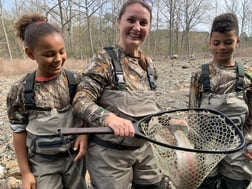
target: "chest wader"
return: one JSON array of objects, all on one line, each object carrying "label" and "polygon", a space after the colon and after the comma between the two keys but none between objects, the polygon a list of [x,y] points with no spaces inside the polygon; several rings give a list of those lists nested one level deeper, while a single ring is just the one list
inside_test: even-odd
[{"label": "chest wader", "polygon": [[[29,116],[29,120],[28,124],[26,128],[27,132],[26,144],[28,148],[30,153],[32,153],[44,156],[44,157],[53,155],[55,158],[60,157],[68,157],[69,153],[68,150],[73,153],[72,146],[75,140],[76,136],[64,136],[64,141],[56,132],[57,128],[61,127],[65,128],[74,127],[81,127],[82,121],[74,116],[72,108],[70,104],[65,107],[61,109],[56,109],[46,110],[38,109],[35,104],[34,97],[34,87],[35,71],[27,76],[24,93],[25,93],[25,107],[28,112]],[[66,75],[68,79],[68,83],[70,99],[71,103],[74,96],[76,87],[75,81],[72,73],[66,70],[65,71]]]},{"label": "chest wader", "polygon": [[[203,93],[201,99],[201,103],[200,108],[210,108],[215,109],[227,115],[237,126],[243,132],[245,122],[248,116],[248,106],[245,101],[246,97],[245,98],[244,85],[244,69],[243,64],[237,63],[236,68],[236,80],[235,91],[230,93],[222,94],[218,94],[212,93],[210,83],[210,79],[209,64],[202,65],[202,69],[201,82],[203,86]],[[237,182],[238,183],[233,183],[234,187],[239,183],[244,181],[238,181],[241,178],[237,177],[244,173],[241,172],[243,166],[245,167],[244,170],[248,168],[247,165],[244,166],[246,159],[243,148],[242,150],[233,154],[227,154],[224,158],[208,176],[204,181],[199,189],[207,187],[212,187],[215,185],[216,188],[225,187],[223,184],[225,182],[222,177],[217,174],[223,175],[230,174],[232,178],[237,179]],[[240,173],[236,176],[235,173],[231,173],[231,172],[236,169]],[[248,174],[252,174],[250,170]],[[240,165],[234,165],[238,163]],[[240,157],[242,159],[240,162]],[[242,168],[237,168],[240,166]]]},{"label": "chest wader", "polygon": [[49,111],[29,111],[29,122],[26,129],[28,134],[27,135],[27,139],[26,144],[30,152],[33,153],[46,156],[47,154],[48,156],[52,155],[60,157],[65,157],[69,156],[68,151],[73,152],[72,147],[75,140],[76,136],[64,136],[64,139],[57,135],[56,132],[57,128],[62,127],[62,128],[79,127],[81,126],[81,121],[76,119],[73,114],[71,104],[63,109],[59,110],[57,109],[53,109]]},{"label": "chest wader", "polygon": [[[90,160],[88,160],[88,166],[92,167],[89,172],[93,178],[92,184],[94,184],[95,188],[104,189],[108,187],[112,189],[120,188],[121,187],[135,189],[165,189],[163,176],[154,157],[151,145],[144,140],[139,138],[121,137],[117,137],[112,134],[107,134],[105,135],[91,135],[89,139],[103,148],[94,148],[90,147],[87,156]],[[161,107],[157,104],[154,91],[156,87],[153,75],[147,69],[147,74],[151,90],[149,91],[127,91],[123,75],[123,71],[120,63],[115,53],[113,48],[106,48],[107,52],[110,56],[115,70],[115,82],[117,89],[113,90],[106,87],[97,103],[97,104],[102,107],[114,113],[120,117],[130,120],[134,122],[149,114],[157,113],[161,111]],[[115,168],[111,167],[112,162],[117,162],[118,157],[122,161],[121,168]],[[109,162],[106,170],[98,170],[100,166],[104,167],[105,162]],[[101,162],[93,160],[97,158],[97,154],[101,154],[102,158]],[[112,174],[112,178],[104,179],[103,181],[103,176]],[[111,150],[106,150],[106,148],[118,150],[125,150],[122,156],[122,152]],[[121,173],[123,173],[126,178],[122,178]]]},{"label": "chest wader", "polygon": [[209,108],[217,110],[225,114],[243,131],[243,126],[248,116],[248,106],[245,101],[244,86],[244,69],[242,64],[238,63],[237,62],[236,71],[237,74],[236,79],[236,84],[235,91],[230,93],[222,94],[216,94],[211,91],[209,72],[209,66],[208,64],[202,65],[202,71],[201,80],[203,87],[203,91],[201,99],[200,107],[203,108]]},{"label": "chest wader", "polygon": [[[155,91],[154,91],[156,87],[153,74],[150,70],[147,70],[147,73],[151,90],[149,91],[129,91],[125,89],[126,87],[125,82],[123,76],[123,71],[119,60],[115,52],[113,47],[106,47],[106,52],[110,55],[115,72],[114,82],[118,88],[114,90],[105,88],[101,96],[98,101],[98,105],[114,113],[118,116],[132,121],[133,122],[137,121],[143,117],[150,114],[157,113],[161,111],[161,107],[157,103],[155,99]],[[108,147],[120,150],[133,150],[138,148],[144,144],[145,140],[138,138],[120,137],[116,137],[112,134],[107,134],[105,135],[92,135],[90,139],[94,141],[98,144]]]}]

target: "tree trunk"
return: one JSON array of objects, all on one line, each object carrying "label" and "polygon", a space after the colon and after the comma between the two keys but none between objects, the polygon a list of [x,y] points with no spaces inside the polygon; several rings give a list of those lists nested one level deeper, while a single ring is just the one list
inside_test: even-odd
[{"label": "tree trunk", "polygon": [[1,16],[1,21],[3,29],[6,42],[9,56],[11,61],[13,62],[13,59],[10,47],[8,37],[8,33],[7,35],[6,29],[3,18],[2,13]]}]

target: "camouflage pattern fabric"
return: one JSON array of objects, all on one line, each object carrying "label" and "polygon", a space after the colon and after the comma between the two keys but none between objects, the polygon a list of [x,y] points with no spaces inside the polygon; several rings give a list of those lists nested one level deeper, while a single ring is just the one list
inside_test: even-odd
[{"label": "camouflage pattern fabric", "polygon": [[[214,94],[226,94],[230,93],[235,92],[236,78],[237,78],[236,73],[236,67],[234,66],[230,66],[226,67],[224,66],[220,66],[212,62],[210,62],[209,66],[211,85],[211,89]],[[200,67],[192,74],[191,79],[191,86],[190,90],[189,107],[191,108],[200,107],[201,99],[203,91],[203,87],[200,81],[201,71],[201,67]],[[246,68],[245,66],[244,88],[244,100],[248,106],[249,111],[252,110],[252,105],[251,100],[248,100],[246,93],[250,93],[251,89],[252,91],[251,84],[251,78],[247,76],[252,75],[251,68]],[[250,111],[249,113],[249,117],[247,118],[245,128],[248,130],[250,130],[252,123],[252,112]]]},{"label": "camouflage pattern fabric", "polygon": [[[191,83],[189,103],[189,108],[201,107],[202,103],[202,98],[205,102],[209,101],[214,96],[229,96],[229,94],[235,93],[237,77],[236,70],[236,66],[221,66],[212,62],[209,64],[211,92],[207,93],[203,93],[203,87],[200,81],[201,72],[201,68],[193,73],[191,79]],[[246,146],[243,149],[235,153],[226,155],[214,170],[213,169],[209,176],[214,176],[218,174],[237,180],[251,180],[252,171],[252,165],[245,155],[246,151]],[[244,81],[243,91],[237,93],[241,93],[240,103],[237,103],[239,98],[230,98],[225,105],[231,105],[236,103],[236,106],[232,108],[228,108],[228,111],[235,112],[239,115],[239,114],[244,112],[236,111],[236,107],[238,110],[240,105],[247,108],[245,120],[245,125],[243,121],[242,130],[245,137],[247,144],[252,142],[252,139],[248,137],[251,132],[252,118],[252,100],[251,77],[251,72],[249,68],[245,68],[245,72]],[[205,94],[208,94],[209,99],[207,99]],[[207,107],[207,103],[203,104]],[[223,108],[224,105],[219,107]],[[211,106],[211,103],[208,104]]]},{"label": "camouflage pattern fabric", "polygon": [[[47,81],[36,81],[34,86],[35,98],[36,107],[41,110],[49,110],[53,108],[60,109],[65,107],[70,104],[70,99],[68,87],[68,81],[66,76],[64,72],[62,72],[55,78],[51,80]],[[26,81],[25,76],[23,78],[13,84],[7,96],[7,109],[8,115],[11,125],[12,130],[18,132],[25,130],[26,126],[28,122],[28,113],[25,109],[24,104],[24,85]],[[74,75],[77,84],[79,83],[81,78],[81,74],[76,72]]]},{"label": "camouflage pattern fabric", "polygon": [[[82,118],[86,120],[89,124],[100,126],[104,126],[104,120],[109,112],[102,107],[93,102],[98,101],[102,94],[105,88],[113,90],[117,88],[114,81],[115,73],[110,57],[105,50],[100,50],[95,56],[92,60],[87,66],[82,77],[82,81],[79,86],[73,103],[75,111],[79,113]],[[147,73],[139,64],[139,58],[129,56],[120,48],[116,46],[115,51],[117,55],[121,61],[124,78],[126,85],[125,90],[134,91],[147,91],[151,90],[148,79]],[[155,74],[155,79],[157,79],[156,71],[153,62],[148,56],[147,59],[148,63],[151,67]]]}]

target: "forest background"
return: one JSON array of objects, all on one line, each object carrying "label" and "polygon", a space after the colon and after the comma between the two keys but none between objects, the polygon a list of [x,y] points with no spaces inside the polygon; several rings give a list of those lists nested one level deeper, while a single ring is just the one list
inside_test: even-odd
[{"label": "forest background", "polygon": [[[43,14],[48,18],[50,23],[57,25],[62,31],[66,40],[66,45],[68,57],[81,60],[90,58],[96,50],[116,43],[117,39],[117,30],[115,24],[116,17],[124,0],[27,0],[0,0],[0,59],[6,60],[26,59],[21,41],[16,36],[16,32],[14,26],[15,22],[21,15],[34,12]],[[219,14],[225,12],[232,12],[236,14],[239,20],[240,28],[241,45],[238,51],[242,57],[242,52],[250,52],[250,47],[252,47],[252,0],[225,0],[221,1],[215,0],[154,0],[152,3],[152,11],[153,17],[152,22],[152,26],[149,37],[142,46],[142,49],[153,57],[160,57],[169,58],[175,55],[180,57],[187,58],[198,56],[205,56],[209,55],[208,40],[211,24],[214,17]]]}]

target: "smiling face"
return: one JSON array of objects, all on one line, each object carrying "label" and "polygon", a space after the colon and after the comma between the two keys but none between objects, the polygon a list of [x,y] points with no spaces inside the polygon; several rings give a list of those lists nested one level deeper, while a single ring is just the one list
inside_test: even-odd
[{"label": "smiling face", "polygon": [[235,64],[233,57],[234,50],[239,46],[240,40],[235,30],[231,30],[233,31],[225,32],[226,33],[214,32],[212,33],[209,44],[210,46],[211,51],[214,57],[214,62],[218,64],[227,66],[231,66]]},{"label": "smiling face", "polygon": [[116,23],[119,30],[119,40],[118,44],[126,51],[133,56],[138,56],[138,50],[140,45],[141,45],[148,35],[150,29],[151,15],[148,9],[138,3],[133,3],[135,4],[128,5],[125,11],[121,17],[117,19],[117,23]]},{"label": "smiling face", "polygon": [[26,54],[33,60],[36,60],[37,64],[38,64],[37,77],[52,77],[56,75],[61,72],[62,68],[67,57],[64,40],[61,34],[56,32],[49,34],[40,37],[36,44],[38,44],[32,49],[31,49],[27,47],[25,50]]}]

